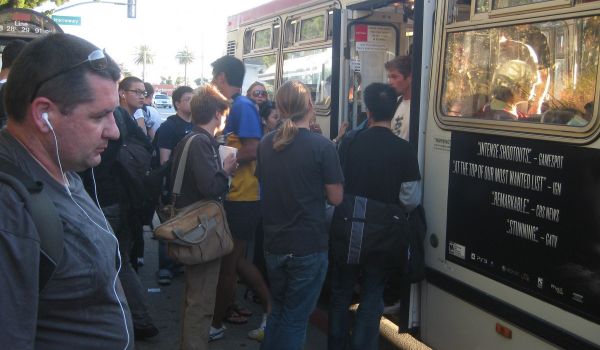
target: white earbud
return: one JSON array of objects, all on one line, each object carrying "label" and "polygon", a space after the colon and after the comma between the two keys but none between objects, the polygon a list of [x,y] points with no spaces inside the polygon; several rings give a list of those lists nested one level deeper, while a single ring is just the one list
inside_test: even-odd
[{"label": "white earbud", "polygon": [[43,112],[41,116],[42,118],[45,122],[47,126],[48,126],[50,130],[53,130],[53,128],[50,122],[49,121],[49,116],[47,112]]}]

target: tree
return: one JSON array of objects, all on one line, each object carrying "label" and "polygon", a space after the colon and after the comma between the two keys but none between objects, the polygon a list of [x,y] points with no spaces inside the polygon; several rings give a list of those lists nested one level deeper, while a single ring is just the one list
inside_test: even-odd
[{"label": "tree", "polygon": [[142,80],[145,81],[146,64],[152,64],[154,59],[154,55],[152,52],[151,48],[147,45],[141,45],[135,50],[137,50],[134,54],[135,57],[134,62],[135,64],[140,65],[140,63],[143,67],[142,74]]},{"label": "tree", "polygon": [[176,86],[187,85],[186,83],[185,85],[185,81],[184,79],[186,78],[179,76],[177,78],[176,76],[175,84]]},{"label": "tree", "polygon": [[162,84],[166,84],[171,85],[173,83],[172,78],[171,76],[165,77],[166,76],[162,76],[160,77],[161,81],[160,83]]},{"label": "tree", "polygon": [[[49,0],[0,0],[0,11],[9,8],[24,8],[31,9],[35,8],[48,1]],[[60,6],[64,3],[70,0],[52,0],[55,2],[56,6]]]},{"label": "tree", "polygon": [[118,64],[121,70],[121,73],[123,77],[127,77],[132,76],[132,73],[127,69],[123,63],[120,63]]},{"label": "tree", "polygon": [[194,80],[194,81],[198,87],[204,84],[210,83],[210,82],[207,78],[201,77]]},{"label": "tree", "polygon": [[185,65],[184,66],[184,84],[187,85],[187,65],[192,63],[195,59],[193,53],[189,51],[187,47],[185,47],[182,51],[178,52],[175,58],[178,59],[179,64]]}]

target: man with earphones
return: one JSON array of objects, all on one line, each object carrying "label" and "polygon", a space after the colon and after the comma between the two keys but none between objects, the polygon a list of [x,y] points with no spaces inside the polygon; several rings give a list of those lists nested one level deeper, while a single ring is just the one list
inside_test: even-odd
[{"label": "man with earphones", "polygon": [[[49,34],[28,44],[14,63],[6,84],[7,127],[0,132],[0,158],[12,163],[30,177],[43,185],[43,190],[54,205],[62,226],[62,255],[55,261],[49,261],[41,246],[42,232],[21,198],[11,186],[0,183],[0,273],[2,279],[0,286],[0,345],[13,349],[134,349],[132,325],[129,309],[118,276],[121,264],[117,240],[97,204],[86,192],[77,173],[98,165],[109,140],[117,139],[120,135],[112,113],[118,104],[117,84],[120,74],[118,66],[106,53],[85,40],[66,34]],[[49,279],[41,284],[42,271],[52,262],[53,271]]]}]

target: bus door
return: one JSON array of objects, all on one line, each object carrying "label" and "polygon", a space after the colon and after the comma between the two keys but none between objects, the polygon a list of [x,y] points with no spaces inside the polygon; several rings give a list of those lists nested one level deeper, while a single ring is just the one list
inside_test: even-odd
[{"label": "bus door", "polygon": [[345,84],[342,90],[346,91],[347,106],[345,106],[347,120],[351,127],[355,127],[366,119],[365,109],[362,99],[362,90],[371,83],[378,82],[388,82],[384,64],[399,54],[406,54],[408,45],[404,43],[402,51],[400,45],[402,16],[395,14],[391,16],[384,16],[377,12],[348,9],[345,13],[346,17],[346,26],[344,52],[345,63],[343,72]]},{"label": "bus door", "polygon": [[[374,10],[371,2],[365,1],[352,3],[343,13],[342,19],[343,31],[345,27],[344,38],[342,68],[340,73],[342,77],[340,90],[342,94],[341,98],[342,104],[340,108],[345,119],[341,121],[347,121],[351,128],[356,128],[366,121],[366,108],[363,104],[362,91],[369,85],[376,82],[387,83],[387,74],[384,64],[399,55],[410,55],[412,40],[412,21],[409,17],[410,8],[400,3],[394,3]],[[400,294],[402,295],[401,305],[410,305],[401,309],[401,314],[397,317],[391,317],[403,332],[418,327],[419,290],[417,285],[407,286],[401,288]],[[418,115],[410,118],[418,123]]]}]

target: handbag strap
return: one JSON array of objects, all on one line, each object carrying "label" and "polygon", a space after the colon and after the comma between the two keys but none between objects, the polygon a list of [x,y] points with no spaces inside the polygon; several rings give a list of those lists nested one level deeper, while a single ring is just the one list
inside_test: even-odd
[{"label": "handbag strap", "polygon": [[191,142],[198,134],[192,134],[186,142],[178,165],[174,182],[172,193],[174,196],[180,194],[186,165],[190,146]]}]

